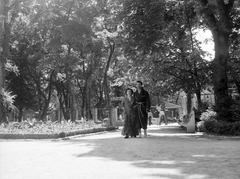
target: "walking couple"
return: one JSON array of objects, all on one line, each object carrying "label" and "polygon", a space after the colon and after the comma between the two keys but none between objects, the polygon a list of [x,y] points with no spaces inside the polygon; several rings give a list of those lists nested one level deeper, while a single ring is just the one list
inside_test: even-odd
[{"label": "walking couple", "polygon": [[141,81],[137,81],[136,85],[137,89],[134,93],[133,90],[129,88],[126,91],[126,95],[122,102],[122,104],[124,108],[124,124],[123,128],[122,133],[125,137],[126,138],[140,136],[138,137],[142,137],[141,133],[141,129],[145,130],[144,131],[144,137],[147,137],[147,131],[148,113],[150,110],[150,105],[151,107],[149,93],[145,90],[143,89],[142,85],[143,85]]}]

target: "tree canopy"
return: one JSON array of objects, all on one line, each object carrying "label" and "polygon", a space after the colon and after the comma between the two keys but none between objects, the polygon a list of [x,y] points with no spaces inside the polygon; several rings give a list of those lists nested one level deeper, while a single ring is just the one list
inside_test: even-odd
[{"label": "tree canopy", "polygon": [[[5,90],[1,95],[1,105],[0,112],[7,108],[3,99],[12,99],[8,102],[19,110],[19,120],[23,118],[24,111],[31,111],[38,119],[45,120],[47,116],[55,116],[54,110],[60,110],[64,119],[75,121],[77,116],[92,118],[91,108],[95,107],[102,108],[111,106],[111,97],[116,96],[122,96],[125,88],[129,86],[134,88],[134,82],[139,79],[144,81],[145,86],[150,92],[154,103],[158,103],[161,97],[171,97],[183,90],[187,93],[190,99],[192,94],[196,94],[198,99],[198,106],[201,107],[201,91],[208,85],[213,85],[218,112],[226,108],[226,102],[230,97],[228,92],[230,87],[236,88],[240,92],[239,50],[240,2],[232,0],[195,0],[170,0],[123,0],[97,0],[37,0],[33,1],[27,0],[17,1],[19,0],[5,1],[1,0],[1,25],[0,33],[1,39],[1,67],[5,67],[0,72],[0,88]],[[208,29],[212,32],[215,49],[215,57],[210,62],[204,58],[208,54],[201,47],[201,43],[196,36],[199,29]],[[3,98],[4,94],[12,98]],[[191,104],[187,107],[191,110]],[[10,108],[4,111],[11,111]],[[7,11],[2,7],[7,7]]]}]

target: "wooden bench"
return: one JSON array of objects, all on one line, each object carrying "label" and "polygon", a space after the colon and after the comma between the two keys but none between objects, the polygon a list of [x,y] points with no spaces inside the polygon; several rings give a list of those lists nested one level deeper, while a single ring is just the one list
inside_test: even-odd
[{"label": "wooden bench", "polygon": [[183,118],[183,121],[178,121],[179,125],[185,128],[186,128],[188,134],[189,133],[195,133],[195,114],[193,110],[188,116],[189,117]]}]

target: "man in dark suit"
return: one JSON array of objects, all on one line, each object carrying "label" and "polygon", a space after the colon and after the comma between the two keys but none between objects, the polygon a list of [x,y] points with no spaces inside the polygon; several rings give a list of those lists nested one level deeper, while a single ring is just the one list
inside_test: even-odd
[{"label": "man in dark suit", "polygon": [[136,104],[136,116],[138,120],[137,120],[139,124],[139,135],[141,138],[141,129],[145,130],[144,131],[144,137],[147,137],[147,130],[148,116],[148,112],[150,112],[150,109],[151,105],[149,93],[142,87],[143,83],[141,81],[137,81],[136,85],[137,89],[134,93],[134,97]]}]

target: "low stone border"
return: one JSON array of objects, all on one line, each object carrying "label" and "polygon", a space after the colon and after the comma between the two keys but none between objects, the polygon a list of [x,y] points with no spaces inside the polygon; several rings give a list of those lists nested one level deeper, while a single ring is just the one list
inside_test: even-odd
[{"label": "low stone border", "polygon": [[87,129],[80,130],[67,132],[63,132],[50,134],[0,134],[0,139],[55,139],[68,137],[76,135],[85,134],[101,132],[106,131],[116,130],[117,128],[116,126],[113,126],[109,127],[103,127]]}]

